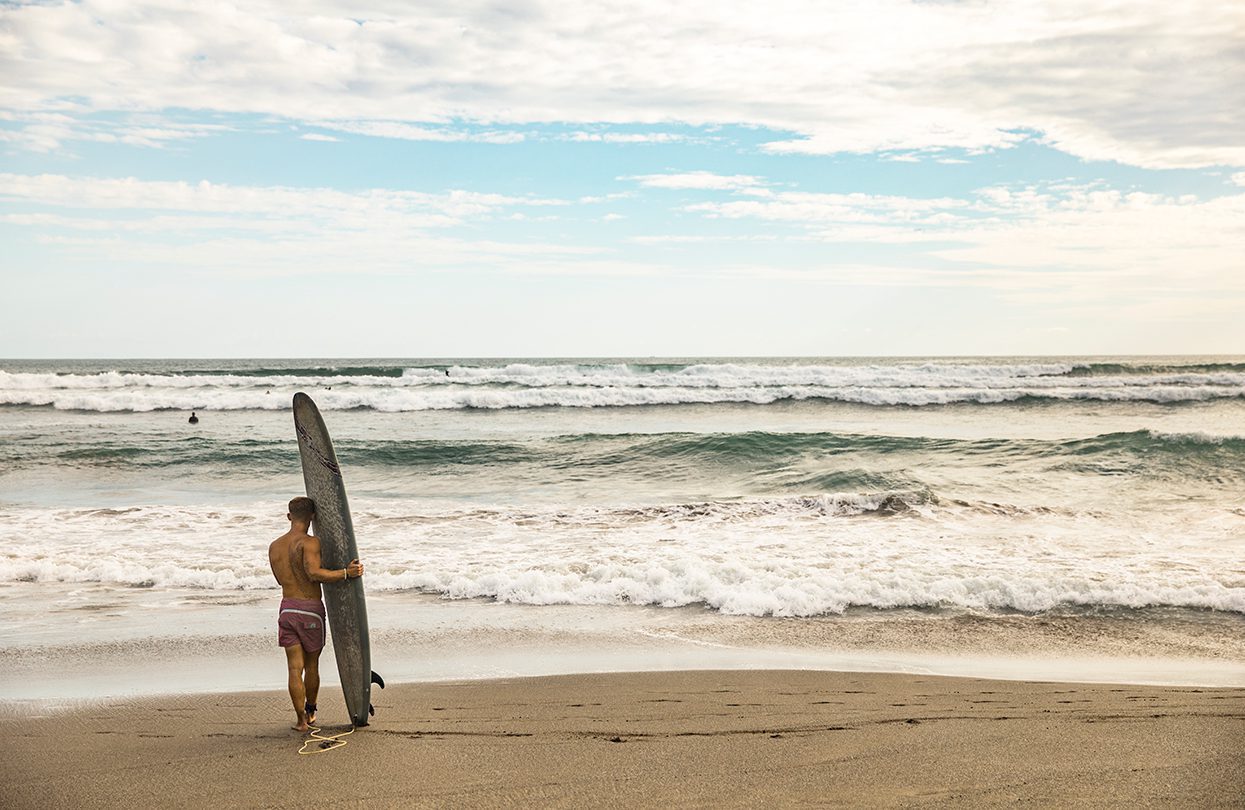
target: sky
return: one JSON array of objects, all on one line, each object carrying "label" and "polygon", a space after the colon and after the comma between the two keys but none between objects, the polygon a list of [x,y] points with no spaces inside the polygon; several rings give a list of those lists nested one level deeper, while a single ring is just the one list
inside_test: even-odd
[{"label": "sky", "polygon": [[182,2],[175,0],[0,2],[0,357],[526,357],[1245,354],[1245,3],[1191,2],[722,2]]}]

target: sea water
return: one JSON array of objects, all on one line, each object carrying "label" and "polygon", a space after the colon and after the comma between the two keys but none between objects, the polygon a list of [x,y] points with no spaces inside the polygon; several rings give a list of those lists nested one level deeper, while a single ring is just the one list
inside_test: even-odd
[{"label": "sea water", "polygon": [[808,666],[1185,683],[1245,683],[1245,357],[913,359],[293,360],[0,361],[0,698],[280,686],[283,669],[273,628],[278,592],[267,565],[266,545],[287,528],[285,503],[303,490],[289,402],[297,390],[314,397],[335,440],[365,564],[376,668],[410,679],[695,666]]}]

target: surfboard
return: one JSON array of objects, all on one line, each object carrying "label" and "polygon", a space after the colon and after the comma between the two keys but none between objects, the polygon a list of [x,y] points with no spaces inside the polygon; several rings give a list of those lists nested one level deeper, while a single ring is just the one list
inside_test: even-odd
[{"label": "surfboard", "polygon": [[[314,401],[301,391],[293,397],[293,414],[307,496],[315,502],[316,511],[312,532],[320,539],[322,567],[329,569],[343,568],[359,556],[341,471],[325,424]],[[349,715],[355,726],[366,726],[373,711],[369,700],[373,681],[383,688],[383,681],[371,670],[369,635],[362,577],[345,581],[323,583],[322,590],[341,683]]]}]

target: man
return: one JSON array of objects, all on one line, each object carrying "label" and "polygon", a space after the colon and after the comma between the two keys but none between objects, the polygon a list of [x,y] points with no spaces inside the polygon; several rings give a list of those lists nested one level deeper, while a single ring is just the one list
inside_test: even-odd
[{"label": "man", "polygon": [[308,533],[315,514],[314,502],[308,497],[296,497],[289,502],[287,518],[291,529],[272,543],[269,549],[270,566],[283,594],[278,621],[278,640],[287,657],[289,693],[297,716],[296,731],[305,732],[315,720],[316,706],[319,684],[318,660],[326,640],[326,624],[320,584],[362,577],[363,567],[356,558],[344,569],[325,569],[321,567],[320,539]]}]

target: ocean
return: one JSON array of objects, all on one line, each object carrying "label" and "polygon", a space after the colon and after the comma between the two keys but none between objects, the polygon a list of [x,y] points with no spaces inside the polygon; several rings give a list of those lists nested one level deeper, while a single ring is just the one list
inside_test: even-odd
[{"label": "ocean", "polygon": [[267,567],[266,545],[286,529],[285,503],[303,490],[289,402],[297,390],[314,397],[335,440],[365,566],[376,668],[391,679],[442,679],[600,670],[732,666],[811,667],[1166,683],[1245,684],[1245,357],[1129,357],[1121,358],[771,358],[0,361],[0,699],[36,699],[282,686],[285,671],[272,628],[279,592]]}]

